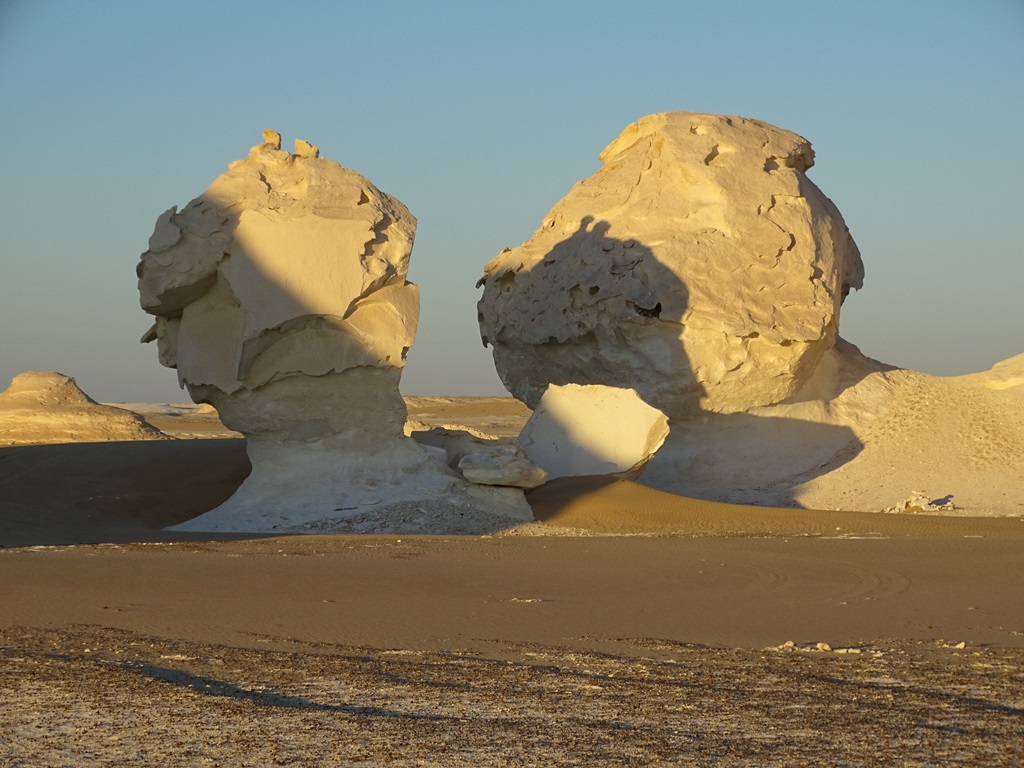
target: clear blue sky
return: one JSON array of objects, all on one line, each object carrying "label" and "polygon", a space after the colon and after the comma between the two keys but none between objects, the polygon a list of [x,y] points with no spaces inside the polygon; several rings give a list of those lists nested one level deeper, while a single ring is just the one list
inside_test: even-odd
[{"label": "clear blue sky", "polygon": [[806,136],[818,154],[810,176],[837,203],[864,255],[867,282],[845,303],[840,332],[874,358],[944,376],[980,370],[1024,350],[1024,0],[719,1],[537,2],[152,2],[145,0],[0,0],[0,389],[23,370],[57,370],[76,377],[87,392],[105,401],[187,401],[152,346],[137,343],[150,320],[138,307],[134,268],[159,213],[198,195],[269,128],[318,144],[323,155],[357,171],[405,203],[420,221],[410,275],[424,295],[420,331],[402,382],[406,394],[503,394],[477,333],[474,283],[493,254],[528,238],[551,206],[577,181],[599,168],[598,153],[628,124],[654,111],[685,110],[755,117]]}]

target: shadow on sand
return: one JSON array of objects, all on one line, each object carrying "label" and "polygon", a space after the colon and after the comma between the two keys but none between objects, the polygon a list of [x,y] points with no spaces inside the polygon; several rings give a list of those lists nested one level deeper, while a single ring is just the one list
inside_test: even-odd
[{"label": "shadow on sand", "polygon": [[163,530],[216,507],[232,495],[250,471],[243,439],[212,439],[34,445],[0,448],[0,547],[15,547],[95,543],[163,542],[262,537],[258,534],[193,534]]}]

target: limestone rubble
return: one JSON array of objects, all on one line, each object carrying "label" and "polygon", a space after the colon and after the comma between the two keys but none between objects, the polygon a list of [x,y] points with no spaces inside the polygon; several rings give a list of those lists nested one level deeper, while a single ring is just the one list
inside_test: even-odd
[{"label": "limestone rubble", "polygon": [[492,347],[498,374],[513,395],[534,408],[548,384],[599,384],[635,389],[643,399],[675,419],[706,411],[730,413],[786,401],[804,387],[837,337],[840,305],[850,289],[862,287],[863,271],[860,255],[838,210],[806,175],[815,157],[809,143],[800,136],[756,120],[681,111],[647,116],[629,127],[601,153],[603,168],[579,183],[548,214],[532,239],[495,257],[485,268],[479,318],[482,340]]}]

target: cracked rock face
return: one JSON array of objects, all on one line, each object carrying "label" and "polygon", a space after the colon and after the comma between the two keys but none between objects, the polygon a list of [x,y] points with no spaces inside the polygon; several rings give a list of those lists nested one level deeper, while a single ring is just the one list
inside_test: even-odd
[{"label": "cracked rock face", "polygon": [[494,258],[485,268],[478,310],[482,341],[492,347],[498,374],[513,395],[534,408],[548,384],[598,384],[635,389],[644,400],[676,419],[703,410],[731,413],[784,401],[802,388],[837,337],[840,304],[851,288],[861,288],[864,265],[838,209],[804,174],[813,163],[813,151],[805,138],[762,122],[735,117],[675,112],[647,116],[629,127],[600,154],[604,167],[578,184],[553,208],[531,240]]},{"label": "cracked rock face", "polygon": [[161,216],[137,269],[142,308],[156,316],[156,323],[142,340],[158,342],[160,362],[178,370],[179,381],[196,401],[215,404],[225,424],[249,436],[264,435],[287,441],[325,440],[343,444],[400,438],[406,412],[397,385],[415,334],[418,316],[418,288],[406,279],[417,221],[399,201],[379,191],[364,177],[320,156],[317,147],[299,139],[294,154],[281,150],[280,135],[267,130],[264,143],[252,148],[247,159],[236,161],[206,191],[179,211],[175,206]]},{"label": "cracked rock face", "polygon": [[222,505],[178,526],[183,531],[489,533],[533,518],[520,489],[472,486],[446,465],[443,457],[403,436],[407,409],[398,385],[418,320],[418,288],[406,280],[416,221],[399,201],[379,191],[364,177],[320,156],[316,146],[297,140],[295,154],[280,150],[280,135],[267,130],[264,141],[179,212],[175,207],[161,216],[137,270],[142,307],[157,319],[142,341],[158,341],[160,362],[177,370],[194,401],[214,404],[225,425],[244,434],[252,471],[235,494]]}]

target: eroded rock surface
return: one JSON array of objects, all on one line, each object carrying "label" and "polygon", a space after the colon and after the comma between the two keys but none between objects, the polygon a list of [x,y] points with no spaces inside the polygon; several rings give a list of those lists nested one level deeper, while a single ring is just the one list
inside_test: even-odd
[{"label": "eroded rock surface", "polygon": [[418,287],[406,280],[416,223],[408,209],[357,173],[318,156],[316,148],[300,140],[294,155],[280,149],[280,136],[268,130],[266,139],[179,212],[174,206],[161,216],[138,267],[141,306],[158,319],[144,340],[158,342],[161,363],[177,369],[179,379],[196,401],[216,405],[225,424],[249,436],[270,434],[286,440],[330,439],[343,443],[356,424],[371,428],[386,440],[400,435],[406,409],[398,393],[399,376],[415,334],[418,315]]},{"label": "eroded rock surface", "polygon": [[[357,173],[319,156],[319,148],[299,139],[294,155],[282,150],[280,134],[266,130],[263,141],[181,210],[173,207],[161,216],[137,269],[142,307],[157,319],[142,341],[157,341],[161,363],[177,369],[179,380],[195,401],[215,405],[225,426],[245,434],[253,471],[237,493],[222,506],[181,527],[196,530],[414,530],[422,517],[410,504],[434,505],[425,526],[438,533],[438,503],[457,510],[481,502],[468,498],[464,480],[429,451],[403,436],[407,411],[398,386],[418,320],[418,288],[406,279],[417,221],[404,206]],[[517,498],[495,498],[494,514],[530,517],[521,492]],[[493,520],[483,522],[483,530],[494,530]]]},{"label": "eroded rock surface", "polygon": [[0,394],[0,445],[119,441],[169,439],[166,435],[148,424],[139,415],[123,409],[98,403],[81,390],[73,378],[56,372],[26,372],[14,377],[9,387]]},{"label": "eroded rock surface", "polygon": [[797,134],[745,118],[677,112],[647,116],[629,127],[600,154],[604,167],[578,184],[553,208],[531,240],[494,258],[485,269],[479,319],[483,342],[492,346],[498,374],[513,395],[534,408],[548,384],[600,384],[634,389],[648,402],[675,419],[703,410],[730,413],[781,402],[799,392],[837,336],[840,304],[850,289],[861,287],[864,272],[859,253],[836,206],[805,176],[814,161],[810,144]]}]

